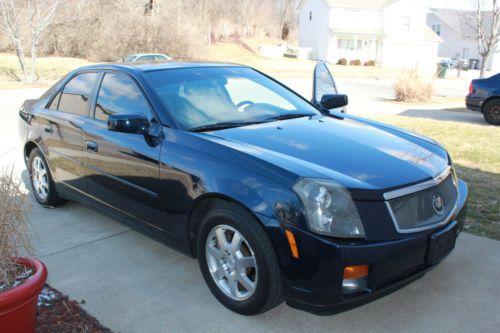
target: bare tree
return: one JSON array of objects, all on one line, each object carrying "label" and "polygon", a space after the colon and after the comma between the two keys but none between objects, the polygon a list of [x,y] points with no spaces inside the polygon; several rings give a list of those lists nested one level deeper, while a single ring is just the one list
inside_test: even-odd
[{"label": "bare tree", "polygon": [[[43,33],[49,26],[53,20],[58,7],[61,0],[28,0],[24,1],[4,0],[0,0],[0,31],[6,35],[12,42],[14,46],[24,79],[28,83],[33,83],[36,78],[36,62],[38,46]],[[29,73],[26,66],[25,57],[22,40],[22,29],[25,24],[29,27],[31,42],[31,67]]]},{"label": "bare tree", "polygon": [[19,8],[16,4],[14,0],[1,0],[0,5],[0,31],[8,37],[14,45],[15,51],[20,65],[21,71],[23,75],[25,80],[27,80],[25,58],[21,40],[21,21],[20,17]]},{"label": "bare tree", "polygon": [[500,40],[500,0],[491,0],[491,7],[487,7],[484,0],[477,0],[476,5],[475,30],[478,42],[478,51],[482,59],[480,73],[480,78],[484,77],[487,62],[493,54],[499,51],[498,48]]},{"label": "bare tree", "polygon": [[38,46],[42,35],[52,22],[59,6],[61,0],[28,0],[28,14],[31,37],[31,67],[30,72],[27,78],[27,83],[33,83],[36,78],[36,61]]},{"label": "bare tree", "polygon": [[280,32],[280,38],[284,40],[288,38],[289,31],[288,26],[288,21],[289,13],[292,8],[293,5],[292,0],[281,0],[280,21],[279,34]]}]

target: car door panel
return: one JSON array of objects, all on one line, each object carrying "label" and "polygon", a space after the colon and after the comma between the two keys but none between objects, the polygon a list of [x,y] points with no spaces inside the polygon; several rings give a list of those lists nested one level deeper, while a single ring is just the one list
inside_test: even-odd
[{"label": "car door panel", "polygon": [[[140,134],[122,133],[108,130],[106,122],[102,119],[107,111],[110,114],[114,112],[113,108],[122,109],[129,107],[125,104],[121,105],[112,104],[101,107],[99,97],[97,97],[96,106],[96,118],[87,120],[83,130],[85,170],[88,181],[88,193],[91,198],[116,210],[128,216],[142,221],[158,229],[163,230],[163,221],[159,201],[159,162],[161,146],[161,140]],[[132,92],[129,79],[120,81],[116,80],[109,83],[109,89],[104,93],[113,100],[113,95],[120,95],[120,89],[125,89],[121,98],[126,102],[129,97],[141,93],[139,89]],[[101,86],[101,91],[106,88],[106,75]]]}]

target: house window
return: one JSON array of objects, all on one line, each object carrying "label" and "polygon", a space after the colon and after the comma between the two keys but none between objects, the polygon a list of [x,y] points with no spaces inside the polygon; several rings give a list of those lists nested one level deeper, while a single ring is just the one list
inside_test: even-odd
[{"label": "house window", "polygon": [[409,32],[410,30],[410,16],[403,16],[402,19],[402,25],[403,31]]},{"label": "house window", "polygon": [[312,11],[310,11],[309,14],[309,20],[312,20]]},{"label": "house window", "polygon": [[441,24],[432,24],[432,25],[431,29],[439,36],[441,36]]},{"label": "house window", "polygon": [[338,39],[338,43],[337,47],[338,49],[347,50],[354,50],[355,46],[355,41],[351,39]]}]

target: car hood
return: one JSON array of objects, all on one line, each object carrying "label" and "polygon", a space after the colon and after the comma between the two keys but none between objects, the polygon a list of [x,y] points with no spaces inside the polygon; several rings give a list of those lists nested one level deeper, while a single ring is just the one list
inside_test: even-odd
[{"label": "car hood", "polygon": [[375,190],[395,188],[433,178],[443,171],[448,164],[447,154],[445,150],[416,137],[370,125],[353,119],[344,118],[340,119],[323,116],[315,116],[228,129],[204,133],[205,138],[248,154],[294,173],[299,177],[327,178],[336,180],[350,189]]}]

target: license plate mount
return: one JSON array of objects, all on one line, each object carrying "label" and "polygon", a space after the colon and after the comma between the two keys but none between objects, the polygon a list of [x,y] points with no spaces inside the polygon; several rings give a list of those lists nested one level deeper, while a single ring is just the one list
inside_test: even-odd
[{"label": "license plate mount", "polygon": [[454,221],[444,229],[431,235],[428,248],[426,261],[428,265],[434,265],[440,262],[445,257],[454,249],[457,235],[457,223]]}]

